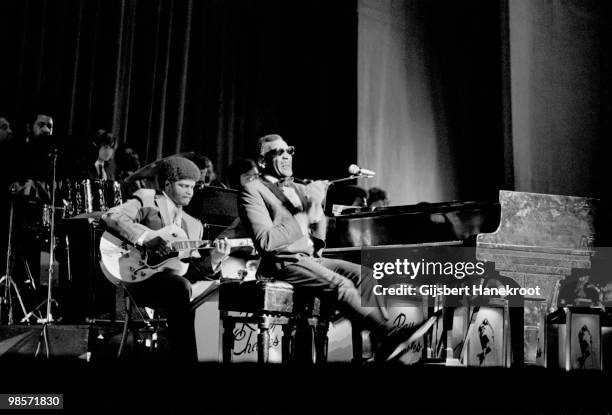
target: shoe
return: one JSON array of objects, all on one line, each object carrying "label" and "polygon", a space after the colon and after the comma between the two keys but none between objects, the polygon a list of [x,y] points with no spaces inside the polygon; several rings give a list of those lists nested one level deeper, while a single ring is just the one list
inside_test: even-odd
[{"label": "shoe", "polygon": [[438,317],[442,315],[442,310],[438,310],[434,315],[430,317],[422,323],[412,326],[408,326],[398,327],[391,330],[383,341],[377,353],[376,361],[380,362],[397,360],[402,355],[406,352],[411,343],[425,335],[426,333],[432,326]]}]

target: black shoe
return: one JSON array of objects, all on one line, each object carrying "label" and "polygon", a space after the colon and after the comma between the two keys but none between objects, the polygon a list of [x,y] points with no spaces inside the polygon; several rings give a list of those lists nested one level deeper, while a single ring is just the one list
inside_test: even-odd
[{"label": "black shoe", "polygon": [[382,341],[382,343],[376,353],[376,361],[380,362],[397,360],[400,357],[407,351],[410,344],[423,336],[431,327],[438,317],[442,315],[442,310],[438,310],[435,314],[423,322],[413,326],[405,326],[392,329]]}]

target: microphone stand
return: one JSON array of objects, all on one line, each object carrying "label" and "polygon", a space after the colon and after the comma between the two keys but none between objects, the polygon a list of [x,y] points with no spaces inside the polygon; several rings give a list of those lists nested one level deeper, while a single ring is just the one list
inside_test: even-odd
[{"label": "microphone stand", "polygon": [[[353,175],[347,177],[338,179],[330,180],[328,186],[327,190],[329,190],[329,187],[337,183],[362,178],[371,178],[374,176],[370,175],[366,175],[361,173]],[[326,195],[324,203],[324,212],[327,212],[327,192],[326,190]]]},{"label": "microphone stand", "polygon": [[12,239],[12,235],[14,211],[13,197],[14,193],[11,188],[11,195],[9,217],[8,239],[7,243],[6,262],[6,268],[5,275],[0,280],[0,282],[5,282],[4,294],[0,300],[0,323],[4,322],[3,311],[5,310],[7,316],[6,321],[8,325],[13,325],[13,306],[10,292],[10,288],[14,287],[23,310],[25,310],[23,303],[11,275]]},{"label": "microphone stand", "polygon": [[362,177],[361,175],[351,175],[351,176],[343,178],[332,180],[329,181],[329,185],[332,185],[336,183],[352,180]]},{"label": "microphone stand", "polygon": [[54,261],[55,239],[55,216],[56,210],[55,206],[56,194],[56,177],[58,150],[53,148],[52,155],[52,183],[51,187],[52,195],[51,197],[52,203],[50,223],[50,248],[49,257],[48,280],[46,312],[46,317],[43,322],[43,326],[40,335],[36,351],[34,357],[38,356],[41,350],[43,343],[45,347],[45,356],[49,360],[48,326],[53,320],[51,313],[51,303],[55,301],[51,298],[52,292],[53,267]]},{"label": "microphone stand", "polygon": [[[6,271],[0,282],[4,281],[5,285],[4,294],[0,299],[0,323],[1,325],[4,321],[3,313],[6,306],[7,322],[8,326],[13,324],[13,316],[12,303],[10,293],[10,289],[13,284],[11,273],[11,245],[13,221],[13,200],[11,196],[10,204],[8,237],[6,257]],[[20,295],[19,298],[21,300]]]},{"label": "microphone stand", "polygon": [[[12,237],[14,229],[14,214],[15,210],[14,203],[14,199],[16,194],[16,190],[13,186],[10,190],[9,224],[6,257],[6,263],[5,274],[0,279],[0,283],[5,283],[4,294],[0,299],[0,324],[14,325],[14,321],[13,300],[11,294],[11,288],[13,289],[20,305],[22,313],[25,317],[20,322],[27,321],[30,316],[34,314],[36,310],[29,313],[27,311],[17,285],[12,277],[13,269],[13,265],[15,260],[13,250],[13,241]],[[33,279],[26,259],[22,258],[24,266],[28,278],[33,284]],[[6,313],[6,317],[2,316]]]}]

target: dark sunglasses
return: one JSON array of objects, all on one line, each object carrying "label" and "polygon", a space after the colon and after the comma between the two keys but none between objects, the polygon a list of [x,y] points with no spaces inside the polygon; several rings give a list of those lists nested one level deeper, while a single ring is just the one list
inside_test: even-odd
[{"label": "dark sunglasses", "polygon": [[286,148],[281,148],[273,150],[268,151],[265,156],[282,156],[285,152],[289,155],[293,156],[295,153],[295,147],[293,146],[289,146]]}]

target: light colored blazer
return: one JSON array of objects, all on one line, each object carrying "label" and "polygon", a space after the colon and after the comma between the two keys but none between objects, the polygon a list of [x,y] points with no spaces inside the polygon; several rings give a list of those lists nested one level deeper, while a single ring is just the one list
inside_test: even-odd
[{"label": "light colored blazer", "polygon": [[[325,219],[311,226],[307,234],[304,234],[293,214],[273,192],[260,179],[248,183],[242,190],[238,200],[240,217],[254,242],[256,248],[262,257],[260,268],[264,271],[279,268],[283,262],[295,262],[300,255],[311,256],[324,246],[327,223]],[[295,187],[297,192],[308,198],[309,191],[307,186],[295,183]]]},{"label": "light colored blazer", "polygon": [[[150,230],[157,230],[162,228],[167,225],[172,223],[169,212],[167,198],[162,193],[158,193],[152,189],[139,189],[122,205],[111,208],[102,218],[106,225],[117,232],[122,237],[126,239],[131,243],[135,243],[144,232]],[[200,221],[189,215],[183,210],[181,228],[185,231],[191,240],[198,240],[202,238],[203,232],[203,227]]]}]

